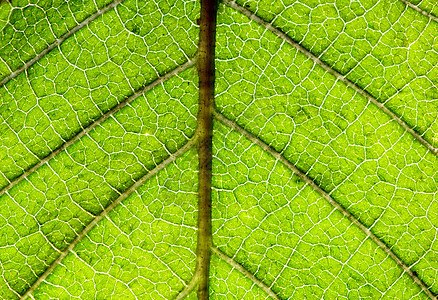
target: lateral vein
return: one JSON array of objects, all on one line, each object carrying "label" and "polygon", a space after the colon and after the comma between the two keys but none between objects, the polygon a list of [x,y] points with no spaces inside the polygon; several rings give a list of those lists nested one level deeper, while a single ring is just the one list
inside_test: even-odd
[{"label": "lateral vein", "polygon": [[190,281],[187,285],[175,298],[175,300],[180,300],[184,298],[189,295],[191,291],[195,288],[198,281],[198,274],[199,273],[195,272]]}]

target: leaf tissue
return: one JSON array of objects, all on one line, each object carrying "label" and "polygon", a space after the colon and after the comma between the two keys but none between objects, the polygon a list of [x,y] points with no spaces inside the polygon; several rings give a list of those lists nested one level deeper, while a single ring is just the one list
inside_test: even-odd
[{"label": "leaf tissue", "polygon": [[438,3],[434,0],[177,0],[14,0],[0,2],[0,299],[438,299]]}]

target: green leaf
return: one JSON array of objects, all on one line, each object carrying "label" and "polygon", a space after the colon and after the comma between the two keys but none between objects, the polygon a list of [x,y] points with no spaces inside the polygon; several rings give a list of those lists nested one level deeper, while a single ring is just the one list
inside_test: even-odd
[{"label": "green leaf", "polygon": [[[199,81],[197,70],[203,67],[198,48],[202,9],[197,0],[153,1],[136,0],[80,1],[13,0],[0,3],[0,299],[197,299],[196,289],[202,285],[200,261],[208,262],[209,296],[214,299],[436,299],[438,291],[438,9],[435,1],[399,0],[303,0],[299,1],[223,0],[218,6],[215,51],[215,89],[212,152],[202,150],[205,125],[198,115],[204,104],[198,104]],[[211,187],[211,219],[206,213],[197,185]],[[198,154],[212,160],[212,178],[197,175],[209,167],[198,163]],[[200,219],[211,225],[211,236],[205,237],[198,226]],[[211,255],[211,260],[199,256],[201,243]]]}]

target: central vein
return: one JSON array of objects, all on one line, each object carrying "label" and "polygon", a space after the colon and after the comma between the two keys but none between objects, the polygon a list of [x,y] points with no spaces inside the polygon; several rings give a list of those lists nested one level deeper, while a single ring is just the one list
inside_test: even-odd
[{"label": "central vein", "polygon": [[198,227],[197,250],[196,273],[198,280],[198,296],[199,300],[208,299],[209,293],[208,289],[211,243],[211,190],[212,168],[212,137],[214,94],[215,68],[214,62],[216,26],[217,4],[217,0],[201,0],[200,36],[199,40],[198,57],[199,99],[198,121],[197,130],[199,144],[198,151],[199,166],[198,185]]}]

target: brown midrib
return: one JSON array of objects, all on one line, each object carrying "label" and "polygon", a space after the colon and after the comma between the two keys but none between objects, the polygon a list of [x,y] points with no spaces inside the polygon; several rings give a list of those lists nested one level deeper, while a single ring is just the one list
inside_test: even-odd
[{"label": "brown midrib", "polygon": [[198,298],[201,300],[208,299],[209,295],[208,287],[211,250],[211,191],[212,169],[212,135],[215,73],[215,67],[214,63],[217,7],[217,0],[201,0],[201,10],[198,58],[199,94],[197,133],[199,142],[198,147],[199,170],[198,177],[198,229],[197,246],[196,275],[198,279]]}]

